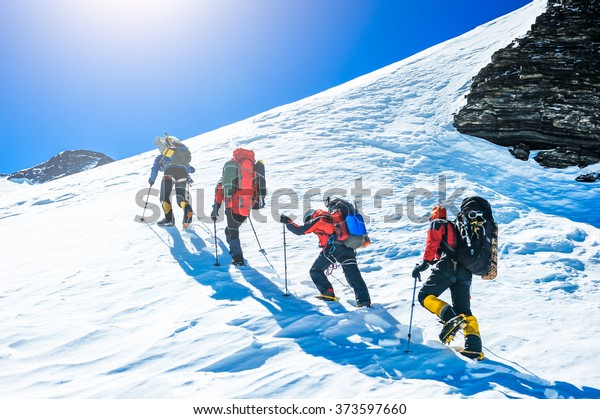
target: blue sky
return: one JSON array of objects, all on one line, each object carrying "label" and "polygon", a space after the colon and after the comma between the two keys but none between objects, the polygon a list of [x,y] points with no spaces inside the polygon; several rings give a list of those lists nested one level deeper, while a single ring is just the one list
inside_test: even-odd
[{"label": "blue sky", "polygon": [[66,149],[92,149],[120,159],[153,149],[153,138],[165,131],[184,139],[246,118],[272,108],[301,99],[383,67],[526,5],[528,0],[196,0],[0,0],[0,128],[0,173],[9,173],[35,165]]}]

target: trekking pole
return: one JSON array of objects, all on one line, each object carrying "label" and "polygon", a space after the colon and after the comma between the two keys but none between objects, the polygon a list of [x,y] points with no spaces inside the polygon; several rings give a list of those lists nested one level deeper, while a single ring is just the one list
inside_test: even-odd
[{"label": "trekking pole", "polygon": [[283,230],[284,260],[284,265],[285,291],[284,296],[289,296],[288,289],[288,285],[287,266],[287,262],[286,241],[286,228],[285,224],[282,224]]},{"label": "trekking pole", "polygon": [[412,325],[413,313],[415,302],[415,298],[417,282],[417,278],[415,275],[414,282],[413,293],[411,307],[411,311],[409,325],[408,338],[407,343],[407,347],[405,351],[405,353],[410,353],[409,347],[410,345],[411,335]]},{"label": "trekking pole", "polygon": [[255,229],[252,222],[252,219],[251,214],[248,218],[256,239],[259,246],[259,252],[263,254],[264,255],[268,254],[267,253],[262,247],[259,240]]},{"label": "trekking pole", "polygon": [[253,231],[256,239],[259,246],[259,252],[262,254],[269,265],[275,272],[279,278],[281,278],[279,274],[277,272],[275,268],[267,256],[267,252],[263,249],[258,238],[257,234],[252,222],[251,215],[248,218]]},{"label": "trekking pole", "polygon": [[145,207],[144,205],[143,213],[140,219],[140,222],[145,222],[145,218],[144,217],[147,206],[150,193],[152,186],[153,185],[150,185],[146,198]]},{"label": "trekking pole", "polygon": [[216,220],[214,220],[214,232],[215,250],[215,262],[214,266],[220,266],[220,264],[218,258],[218,250],[217,237]]}]

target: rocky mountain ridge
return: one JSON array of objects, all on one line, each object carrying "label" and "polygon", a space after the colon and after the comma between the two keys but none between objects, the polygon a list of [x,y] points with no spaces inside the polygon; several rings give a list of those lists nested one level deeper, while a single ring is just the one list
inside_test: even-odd
[{"label": "rocky mountain ridge", "polygon": [[528,160],[531,150],[543,150],[533,158],[545,167],[565,168],[571,166],[584,167],[600,161],[600,0],[548,0],[547,11],[539,16],[528,34],[493,54],[491,63],[482,69],[473,80],[466,104],[454,117],[454,125],[459,132],[482,138],[503,146],[511,147],[510,151],[517,158]]},{"label": "rocky mountain ridge", "polygon": [[12,174],[8,175],[8,180],[16,182],[26,182],[31,184],[44,183],[83,171],[92,169],[99,166],[113,162],[114,160],[102,153],[88,150],[68,150],[57,154],[47,161],[30,168],[18,171]]}]

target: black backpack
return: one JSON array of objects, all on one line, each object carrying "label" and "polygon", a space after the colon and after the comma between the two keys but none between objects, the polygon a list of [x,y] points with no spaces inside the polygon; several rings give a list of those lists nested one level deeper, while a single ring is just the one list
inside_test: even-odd
[{"label": "black backpack", "polygon": [[254,183],[254,188],[255,192],[254,196],[253,209],[259,209],[265,207],[265,199],[267,192],[266,183],[265,166],[264,161],[260,160],[255,163],[255,173],[256,175]]},{"label": "black backpack", "polygon": [[487,200],[478,196],[473,196],[464,199],[455,223],[457,232],[457,246],[456,253],[458,262],[470,271],[473,275],[486,276],[492,271],[492,244],[494,235],[497,234],[497,226],[494,220],[491,206]]}]

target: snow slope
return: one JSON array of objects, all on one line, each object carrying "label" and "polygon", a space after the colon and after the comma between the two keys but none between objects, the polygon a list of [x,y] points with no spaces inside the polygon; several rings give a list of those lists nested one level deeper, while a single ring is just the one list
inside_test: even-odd
[{"label": "snow slope", "polygon": [[[196,222],[191,230],[165,229],[134,221],[142,212],[154,151],[41,185],[16,185],[0,179],[1,270],[5,278],[0,284],[0,393],[3,398],[348,398],[600,398],[598,289],[600,274],[599,187],[572,181],[579,170],[550,170],[512,158],[506,150],[480,140],[459,135],[451,126],[451,115],[461,106],[472,76],[489,60],[492,53],[525,33],[546,2],[535,1],[527,7],[400,62],[323,93],[188,140],[197,172],[191,194],[199,216],[209,211],[221,167],[236,146],[251,147],[266,164],[269,190],[268,204],[253,224],[266,255],[261,254],[249,223],[242,226],[241,237],[249,267],[230,268],[220,220],[217,245],[222,266],[215,267],[212,223]],[[497,281],[474,280],[472,306],[480,323],[487,359],[479,363],[464,359],[437,341],[439,325],[433,315],[416,305],[409,353],[405,352],[414,282],[409,273],[422,254],[428,225],[422,218],[438,200],[454,206],[470,193],[481,194],[492,201],[500,228],[500,272]],[[323,193],[335,186],[350,194],[358,179],[371,193],[361,198],[374,244],[361,251],[358,259],[375,304],[372,309],[356,309],[350,304],[353,297],[338,268],[332,281],[342,299],[339,304],[318,302],[307,271],[318,253],[315,237],[286,235],[289,296],[285,296],[282,226],[277,221],[279,211],[300,216],[306,203],[319,208]],[[152,221],[158,217],[158,198],[153,190],[145,216]]]}]

